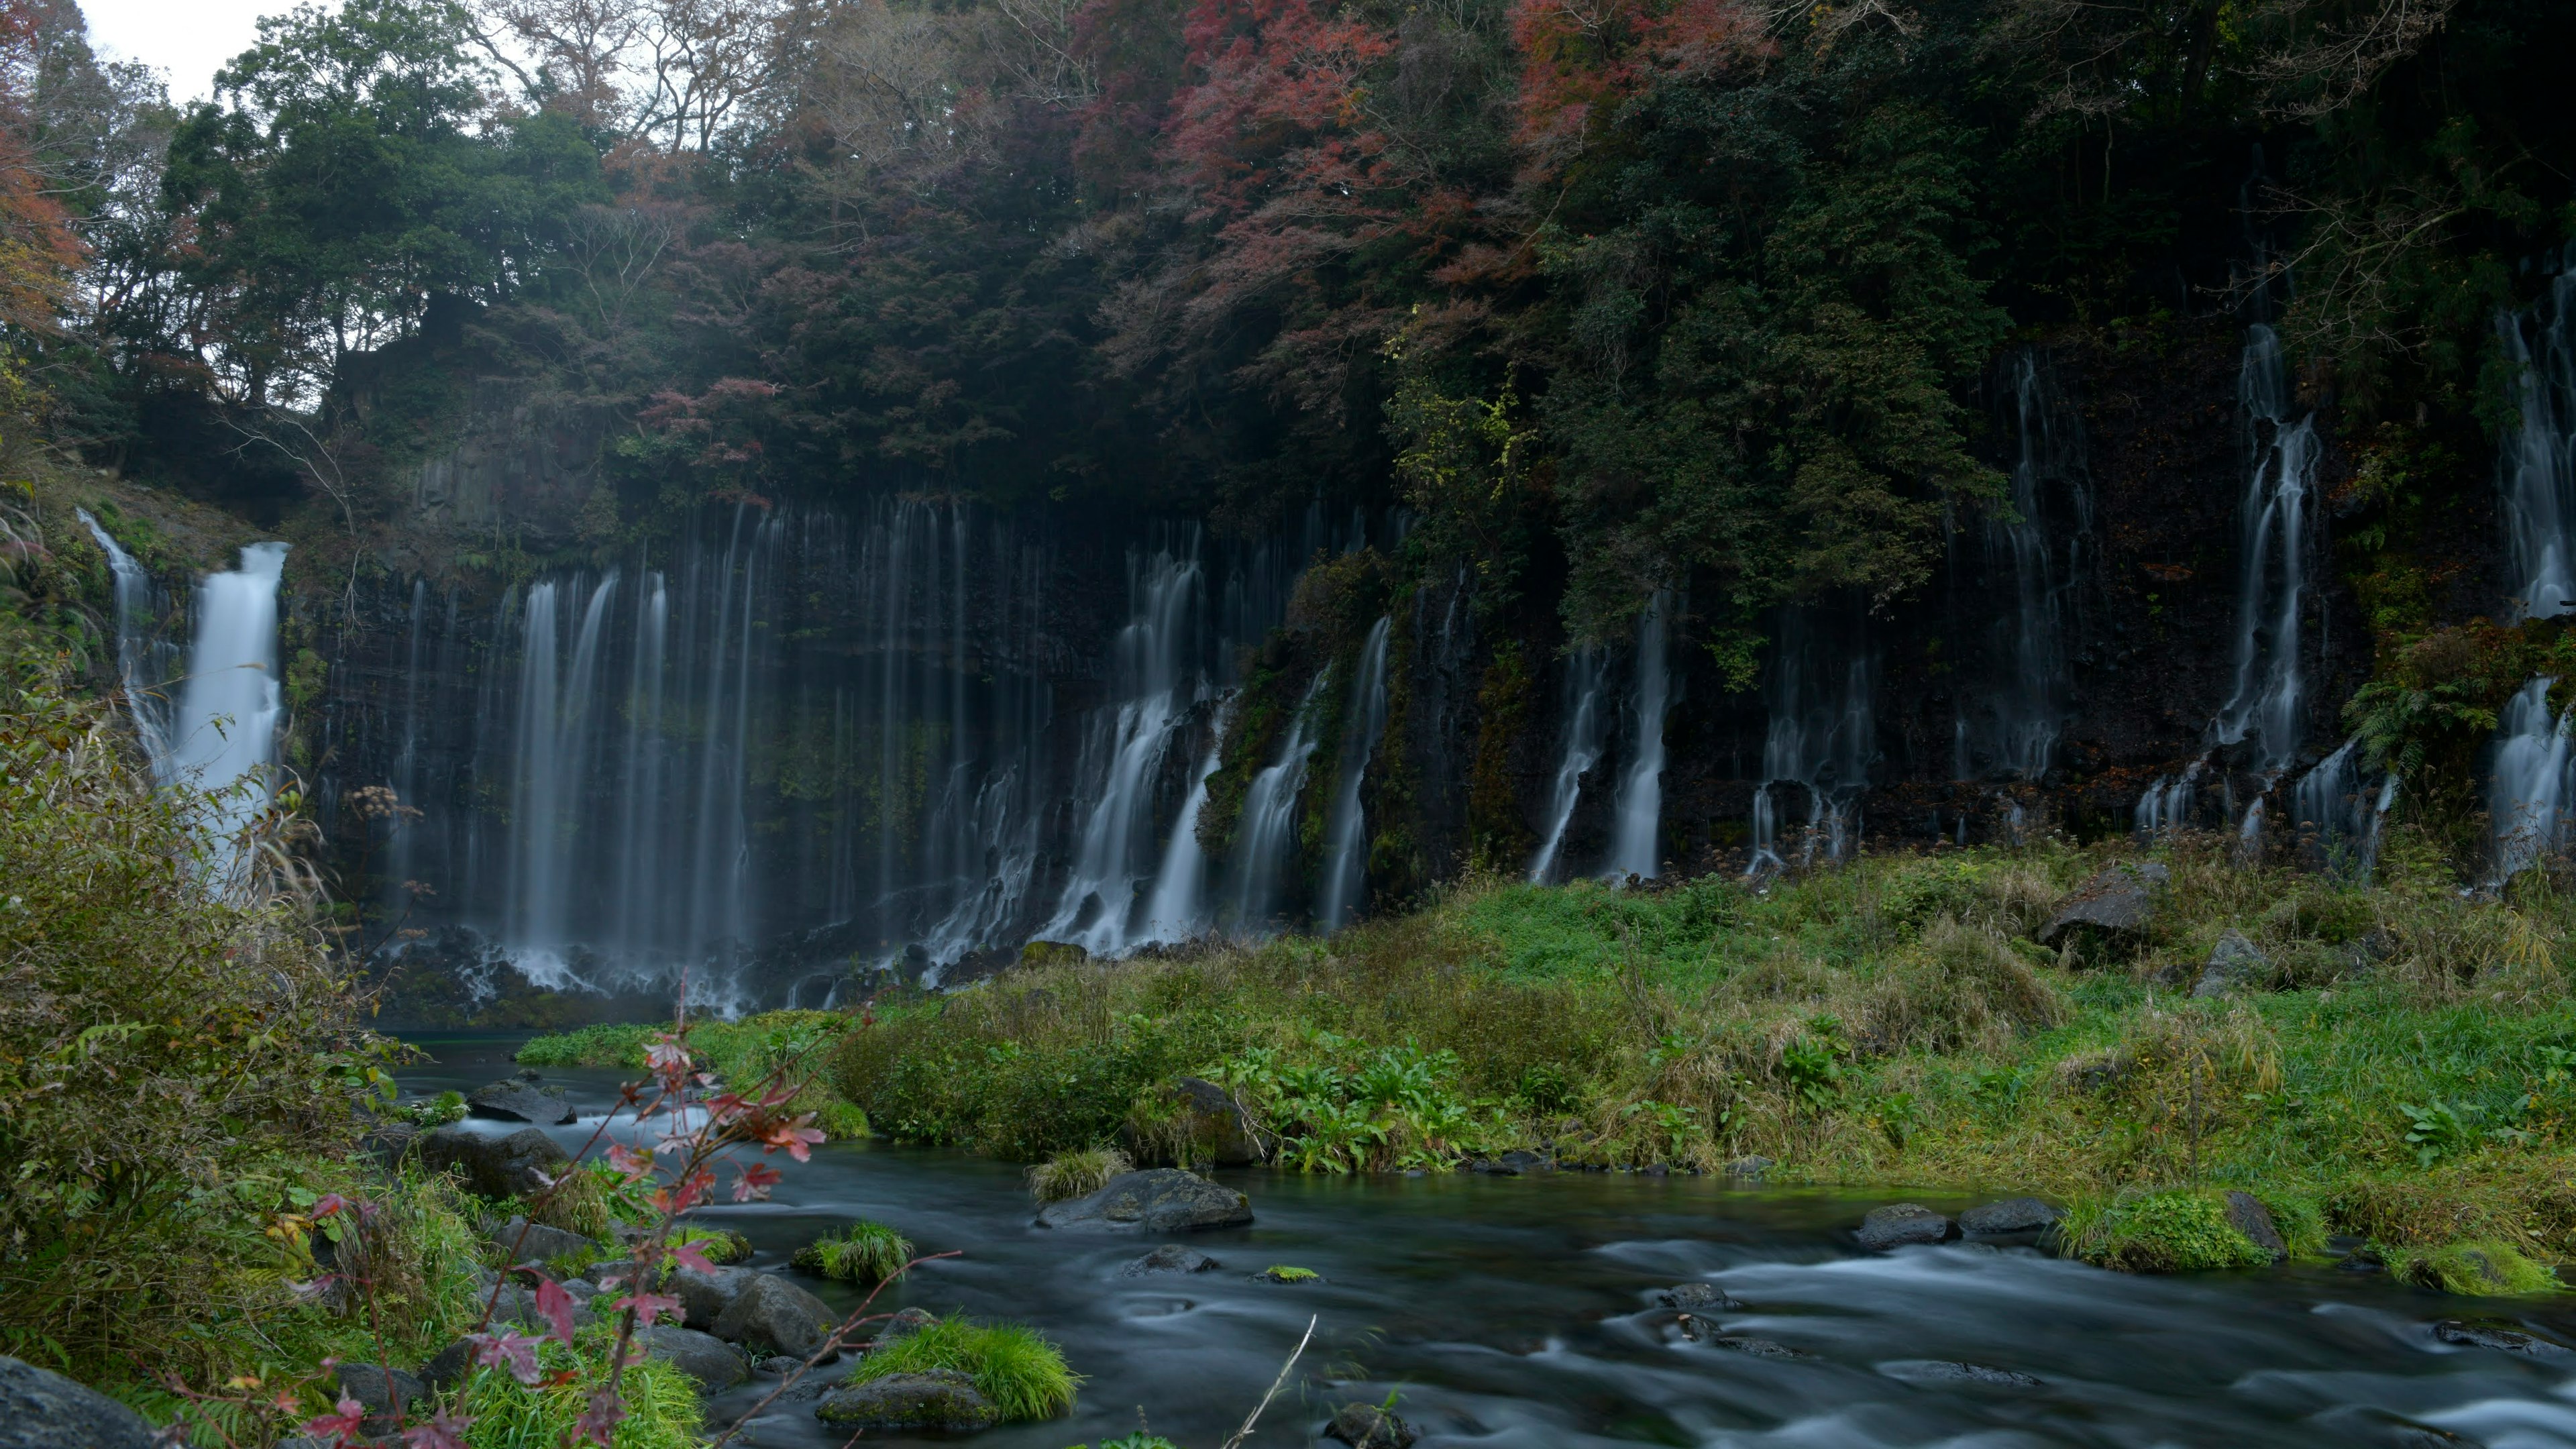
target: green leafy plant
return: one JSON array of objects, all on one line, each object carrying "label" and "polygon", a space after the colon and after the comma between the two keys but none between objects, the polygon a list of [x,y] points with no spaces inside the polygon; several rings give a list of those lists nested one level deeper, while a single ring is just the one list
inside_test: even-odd
[{"label": "green leafy plant", "polygon": [[2496,1241],[2466,1241],[2431,1249],[2385,1248],[2379,1250],[2393,1277],[2418,1286],[2461,1295],[2524,1295],[2553,1292],[2561,1288],[2552,1269],[2536,1263],[2512,1245]]},{"label": "green leafy plant", "polygon": [[1005,1422],[1056,1418],[1071,1410],[1082,1378],[1068,1368],[1058,1348],[1035,1331],[1022,1325],[977,1323],[959,1317],[928,1323],[912,1333],[871,1351],[850,1376],[850,1382],[863,1383],[894,1374],[947,1370],[967,1375]]},{"label": "green leafy plant", "polygon": [[891,1279],[912,1259],[913,1245],[893,1228],[876,1222],[861,1219],[798,1250],[791,1261],[795,1268],[830,1278],[864,1286]]}]

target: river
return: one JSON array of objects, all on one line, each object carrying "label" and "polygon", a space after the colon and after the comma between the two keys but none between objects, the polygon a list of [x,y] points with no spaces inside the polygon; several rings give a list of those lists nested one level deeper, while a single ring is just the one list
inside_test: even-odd
[{"label": "river", "polygon": [[[2438,1319],[2482,1318],[2576,1344],[2576,1309],[2450,1298],[2331,1267],[2162,1278],[2123,1276],[2021,1249],[1945,1246],[1861,1256],[1850,1236],[1864,1210],[1902,1197],[1952,1212],[1979,1198],[1755,1188],[1693,1177],[1589,1174],[1335,1178],[1254,1169],[1217,1174],[1253,1199],[1253,1226],[1188,1238],[1224,1267],[1189,1276],[1123,1277],[1120,1268],[1158,1240],[1038,1230],[1017,1167],[953,1151],[832,1143],[786,1173],[770,1203],[709,1208],[704,1220],[745,1233],[764,1268],[855,1215],[890,1223],[926,1252],[954,1251],[878,1302],[1027,1322],[1053,1338],[1087,1381],[1071,1418],[975,1435],[990,1449],[1053,1449],[1120,1436],[1140,1423],[1192,1449],[1219,1445],[1266,1389],[1313,1316],[1315,1340],[1248,1446],[1305,1444],[1340,1404],[1396,1398],[1396,1412],[1423,1430],[1422,1449],[1611,1446],[2179,1446],[2576,1445],[2576,1352],[2462,1347],[2435,1336]],[[1725,1334],[1767,1340],[1811,1356],[1770,1358],[1689,1340],[1656,1291],[1693,1280],[1716,1284],[1746,1306],[1718,1316]],[[425,1038],[438,1060],[403,1073],[407,1092],[471,1087],[509,1073],[515,1038]],[[553,1134],[571,1147],[590,1137],[626,1072],[549,1071],[587,1116]],[[763,1417],[745,1438],[770,1449],[835,1449],[846,1442],[800,1408]],[[2009,1370],[2037,1384],[1992,1386],[1926,1377],[1955,1361]],[[1323,1281],[1285,1286],[1256,1277],[1274,1263],[1311,1268]],[[716,1396],[710,1414],[729,1423],[767,1387]],[[802,1280],[836,1308],[858,1301],[843,1285]],[[869,1445],[932,1442],[870,1433]]]}]

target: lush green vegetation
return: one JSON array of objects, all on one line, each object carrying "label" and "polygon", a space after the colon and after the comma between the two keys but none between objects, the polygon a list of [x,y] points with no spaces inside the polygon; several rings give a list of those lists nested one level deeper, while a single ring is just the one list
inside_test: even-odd
[{"label": "lush green vegetation", "polygon": [[862,1219],[826,1235],[796,1252],[792,1264],[800,1269],[862,1286],[870,1286],[890,1279],[907,1265],[914,1251],[912,1243],[889,1225]]},{"label": "lush green vegetation", "polygon": [[1109,1147],[1090,1147],[1061,1151],[1029,1169],[1027,1176],[1032,1196],[1042,1204],[1082,1197],[1101,1190],[1112,1178],[1131,1169],[1132,1161],[1124,1151]]},{"label": "lush green vegetation", "polygon": [[[2318,1252],[2329,1230],[2405,1251],[2495,1241],[2547,1262],[2576,1257],[2576,1194],[2566,1173],[2576,1084],[2576,1005],[2558,961],[2576,925],[2576,905],[2539,875],[2499,902],[2462,898],[2438,859],[2396,840],[2375,889],[2238,865],[2218,844],[2162,847],[2174,878],[2152,929],[2135,939],[2033,940],[2062,893],[2119,853],[2054,846],[1878,857],[1757,888],[1713,877],[1655,892],[1497,885],[1462,889],[1424,913],[1338,935],[1114,965],[1030,969],[935,1002],[878,1007],[875,1024],[851,1028],[832,1060],[841,1087],[890,1134],[1027,1159],[1114,1142],[1149,1145],[1168,1079],[1192,1071],[1227,1085],[1277,1139],[1279,1161],[1310,1172],[1444,1166],[1517,1148],[1550,1152],[1565,1166],[1719,1168],[1760,1155],[1772,1181],[2039,1191],[2076,1206],[2067,1241],[2098,1260],[2147,1269],[2251,1261],[2252,1246],[2225,1223],[2223,1190],[2256,1194],[2296,1251]],[[2218,936],[2240,929],[2267,954],[2272,980],[2221,1000],[2188,995]]]},{"label": "lush green vegetation", "polygon": [[[576,1442],[575,1428],[585,1409],[590,1385],[605,1378],[614,1347],[613,1336],[603,1329],[585,1331],[572,1349],[550,1339],[539,1352],[539,1366],[551,1377],[531,1388],[496,1368],[477,1369],[456,1397],[458,1410],[474,1419],[465,1437],[470,1449],[555,1449]],[[619,1382],[628,1413],[616,1426],[609,1449],[689,1449],[702,1442],[700,1405],[694,1382],[669,1363],[648,1359],[625,1366]]]},{"label": "lush green vegetation", "polygon": [[890,1343],[871,1350],[849,1377],[860,1384],[893,1374],[946,1370],[966,1374],[1005,1422],[1056,1418],[1071,1410],[1082,1377],[1070,1371],[1057,1347],[1029,1327],[1011,1324],[979,1324],[959,1317],[930,1322]]},{"label": "lush green vegetation", "polygon": [[[801,1083],[790,1110],[815,1113],[815,1124],[834,1139],[862,1138],[870,1134],[866,1114],[832,1091],[820,1067],[824,1054],[847,1023],[842,1015],[817,1011],[781,1011],[737,1021],[705,1020],[691,1024],[690,1045],[695,1057],[727,1082],[758,1082],[785,1068],[788,1080]],[[645,1068],[648,1044],[669,1030],[666,1024],[599,1024],[568,1033],[535,1037],[520,1048],[515,1060],[527,1066]]]}]

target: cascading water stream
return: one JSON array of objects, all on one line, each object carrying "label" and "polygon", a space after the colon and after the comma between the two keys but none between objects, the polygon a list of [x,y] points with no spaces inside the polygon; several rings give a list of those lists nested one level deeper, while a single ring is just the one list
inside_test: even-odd
[{"label": "cascading water stream", "polygon": [[2250,326],[2240,369],[2239,396],[2249,467],[2241,511],[2238,627],[2231,694],[2213,724],[2214,738],[2222,745],[2254,740],[2253,767],[2274,776],[2295,760],[2300,742],[2303,689],[2300,628],[2306,567],[2306,512],[2319,452],[2312,416],[2291,417],[2293,399],[2280,341],[2271,326]]},{"label": "cascading water stream", "polygon": [[2366,880],[2373,871],[2382,823],[2395,798],[2396,776],[2389,771],[2376,784],[2364,779],[2359,736],[2350,739],[2300,779],[2293,793],[2299,842],[2320,867],[2353,880]]},{"label": "cascading water stream", "polygon": [[2495,330],[2513,368],[2517,425],[2499,439],[2498,482],[2514,574],[2510,581],[2512,613],[2521,618],[2551,617],[2576,606],[2576,430],[2576,335],[2571,335],[2571,317],[2576,314],[2576,248],[2570,248],[2542,301],[2523,314],[2498,311]]},{"label": "cascading water stream", "polygon": [[1237,834],[1232,920],[1235,933],[1248,937],[1266,934],[1273,928],[1300,795],[1306,782],[1309,762],[1318,743],[1313,715],[1330,682],[1331,668],[1319,671],[1303,697],[1274,761],[1255,775],[1245,794]]},{"label": "cascading water stream", "polygon": [[1875,757],[1874,658],[1867,648],[1841,648],[1811,627],[1805,609],[1783,612],[1770,687],[1770,718],[1765,740],[1762,782],[1755,791],[1748,873],[1784,867],[1776,789],[1785,783],[1803,787],[1809,808],[1799,851],[1802,863],[1810,863],[1820,845],[1831,860],[1847,856],[1857,836],[1856,805]]},{"label": "cascading water stream", "polygon": [[1637,693],[1630,713],[1634,745],[1614,803],[1615,834],[1609,873],[1614,879],[1632,876],[1651,880],[1660,874],[1661,781],[1666,759],[1664,736],[1671,689],[1667,618],[1673,603],[1667,593],[1657,592],[1641,616],[1637,649]]},{"label": "cascading water stream", "polygon": [[[215,842],[232,842],[267,806],[271,793],[267,774],[284,711],[276,658],[277,594],[288,549],[284,543],[256,543],[242,548],[239,570],[208,575],[197,592],[197,630],[171,739],[171,783],[206,795],[197,819],[201,832]],[[219,857],[219,875],[229,881],[240,859],[237,852]]]},{"label": "cascading water stream", "polygon": [[1569,661],[1566,677],[1566,722],[1563,748],[1551,791],[1548,812],[1549,826],[1531,866],[1529,878],[1534,883],[1552,883],[1559,870],[1565,837],[1580,799],[1582,780],[1598,761],[1603,749],[1601,718],[1607,660],[1599,650],[1585,645]]},{"label": "cascading water stream", "polygon": [[517,839],[508,912],[509,936],[521,971],[538,985],[559,990],[579,983],[561,954],[569,939],[573,858],[580,845],[575,832],[593,761],[590,714],[601,693],[597,685],[604,623],[618,577],[612,570],[588,591],[567,665],[559,670],[558,583],[534,583],[526,593],[520,698],[518,773],[514,792]]},{"label": "cascading water stream", "polygon": [[156,592],[149,574],[85,508],[75,514],[108,557],[113,587],[119,680],[126,697],[127,710],[157,781],[167,785],[174,778],[168,703],[163,690],[178,661],[158,642],[152,627],[157,617]]},{"label": "cascading water stream", "polygon": [[1997,613],[1985,644],[1987,685],[1963,694],[1954,732],[1953,776],[1960,779],[2001,776],[2037,781],[2046,775],[2068,716],[2072,687],[2069,654],[2077,588],[2088,566],[2093,542],[2092,498],[2081,418],[2059,388],[2054,369],[2037,349],[2024,349],[2012,363],[2012,406],[2017,446],[2011,475],[2010,516],[1990,509],[1982,527],[1984,578],[2010,577],[2010,608]]},{"label": "cascading water stream", "polygon": [[2543,676],[2531,680],[2509,701],[2499,718],[2497,752],[2490,783],[2490,810],[2495,836],[2495,880],[2502,882],[2564,847],[2570,797],[2570,717],[2550,711],[2548,696],[2555,679]]},{"label": "cascading water stream", "polygon": [[1365,640],[1358,665],[1356,707],[1346,722],[1333,803],[1328,819],[1323,896],[1314,920],[1318,929],[1329,932],[1348,924],[1365,898],[1367,841],[1361,795],[1363,782],[1384,728],[1388,709],[1387,662],[1392,618],[1380,617]]},{"label": "cascading water stream", "polygon": [[1204,930],[1207,924],[1205,903],[1206,855],[1198,834],[1199,822],[1209,795],[1209,782],[1220,766],[1227,719],[1221,710],[1212,726],[1210,745],[1192,777],[1190,790],[1175,821],[1150,897],[1145,928],[1137,943],[1185,941]]}]

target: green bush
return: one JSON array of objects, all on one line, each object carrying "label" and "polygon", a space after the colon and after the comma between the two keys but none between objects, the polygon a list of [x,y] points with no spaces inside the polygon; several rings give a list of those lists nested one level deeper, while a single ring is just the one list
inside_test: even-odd
[{"label": "green bush", "polygon": [[962,1318],[937,1320],[892,1343],[871,1351],[849,1377],[860,1384],[890,1375],[943,1369],[966,1374],[1005,1421],[1054,1419],[1071,1410],[1082,1377],[1071,1372],[1055,1346],[1032,1329],[1012,1324],[979,1324]]},{"label": "green bush", "polygon": [[2467,1241],[2430,1249],[2387,1249],[2382,1252],[2393,1276],[2417,1286],[2468,1296],[2528,1295],[2556,1291],[2560,1286],[2551,1268],[2537,1264],[2511,1245],[2493,1241]]},{"label": "green bush", "polygon": [[[477,1368],[457,1392],[458,1408],[475,1419],[465,1438],[471,1449],[559,1449],[575,1441],[574,1429],[593,1389],[606,1378],[614,1340],[608,1329],[585,1330],[572,1350],[549,1338],[539,1351],[539,1366],[550,1374],[570,1373],[566,1382],[527,1387],[497,1368]],[[699,1442],[702,1413],[694,1381],[668,1363],[649,1359],[626,1366],[619,1380],[627,1414],[614,1431],[611,1449],[694,1449]]]},{"label": "green bush", "polygon": [[803,1271],[865,1287],[895,1276],[912,1259],[913,1245],[888,1225],[861,1219],[798,1250],[791,1265]]},{"label": "green bush", "polygon": [[2223,1194],[2178,1190],[2129,1195],[2089,1209],[2080,1206],[2071,1216],[2067,1234],[2081,1256],[2111,1268],[2138,1273],[2165,1273],[2268,1266],[2272,1256],[2228,1222]]}]

